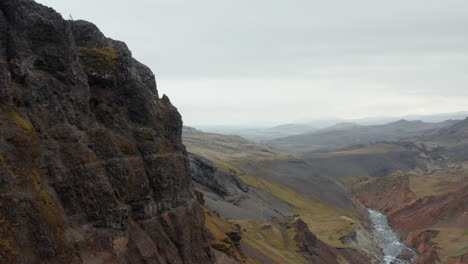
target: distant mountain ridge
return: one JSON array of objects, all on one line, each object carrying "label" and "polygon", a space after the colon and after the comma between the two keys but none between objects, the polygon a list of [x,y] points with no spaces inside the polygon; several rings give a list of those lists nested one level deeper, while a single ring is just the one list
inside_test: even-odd
[{"label": "distant mountain ridge", "polygon": [[360,127],[362,126],[358,124],[351,122],[341,122],[329,127],[323,128],[313,132],[315,133],[313,134],[326,133],[324,132],[335,131],[348,130]]},{"label": "distant mountain ridge", "polygon": [[227,135],[237,135],[249,140],[256,141],[268,140],[281,137],[285,137],[290,135],[294,135],[306,133],[315,131],[317,128],[309,124],[284,124],[279,126],[269,127],[246,127],[224,126],[215,126],[199,127],[199,129],[205,132],[222,134]]},{"label": "distant mountain ridge", "polygon": [[422,135],[431,131],[452,125],[459,121],[453,120],[449,120],[437,123],[426,123],[420,120],[412,121],[402,119],[397,121],[382,125],[376,125],[364,126],[353,123],[342,123],[323,129],[318,130],[314,132],[304,134],[285,137],[267,141],[266,143],[283,150],[304,153],[309,152],[338,149],[350,145],[361,144],[365,144],[378,141],[393,141]]},{"label": "distant mountain ridge", "polygon": [[196,129],[199,129],[205,132],[229,135],[238,135],[250,140],[260,142],[296,135],[315,132],[336,126],[338,124],[349,124],[351,123],[362,126],[378,125],[382,125],[401,120],[416,121],[420,121],[428,123],[437,123],[449,120],[461,120],[468,116],[468,111],[459,111],[461,112],[446,113],[427,115],[407,115],[396,117],[370,117],[354,119],[332,118],[325,118],[307,121],[292,123],[282,124],[270,127],[266,126],[247,125],[243,126],[225,126],[221,125],[203,126],[196,126]]}]

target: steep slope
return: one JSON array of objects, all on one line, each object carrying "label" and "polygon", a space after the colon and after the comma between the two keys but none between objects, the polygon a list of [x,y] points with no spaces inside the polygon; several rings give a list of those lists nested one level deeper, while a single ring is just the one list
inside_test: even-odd
[{"label": "steep slope", "polygon": [[186,152],[181,140],[182,124],[180,116],[166,96],[159,98],[153,74],[148,68],[131,57],[131,53],[124,43],[106,38],[94,24],[83,21],[65,21],[53,10],[29,0],[1,0],[0,5],[0,263],[214,263],[215,259],[204,225],[204,210],[192,197],[193,191]]},{"label": "steep slope", "polygon": [[430,131],[426,133],[421,136],[410,139],[412,141],[423,142],[437,146],[442,150],[440,152],[450,160],[456,162],[460,162],[468,159],[468,118],[464,119],[464,120],[457,122],[453,125]]},{"label": "steep slope", "polygon": [[[330,179],[324,175],[310,173],[311,167],[298,156],[276,150],[262,144],[249,142],[236,136],[228,136],[201,132],[193,133],[188,132],[183,134],[183,139],[189,151],[196,153],[190,161],[197,186],[205,195],[207,209],[218,211],[222,216],[236,220],[232,222],[238,224],[242,232],[241,244],[249,256],[264,263],[305,263],[319,261],[314,254],[326,249],[333,257],[326,257],[328,263],[376,263],[380,253],[370,237],[369,231],[366,227],[366,210],[351,198],[347,191],[338,180]],[[297,221],[304,223],[308,228],[292,228]],[[302,237],[295,241],[296,236]]]},{"label": "steep slope", "polygon": [[246,184],[235,174],[218,167],[211,161],[198,155],[190,153],[190,165],[195,187],[204,194],[205,207],[213,212],[217,212],[227,218],[237,220],[241,219],[278,220],[293,215],[291,206],[285,202],[270,195],[266,192],[250,187]]},{"label": "steep slope", "polygon": [[283,150],[303,153],[335,150],[349,145],[362,144],[366,144],[378,141],[388,141],[397,140],[409,137],[418,136],[425,132],[435,129],[451,125],[456,121],[447,121],[439,123],[426,123],[419,121],[413,121],[402,120],[382,125],[361,126],[353,124],[346,124],[337,125],[311,133],[292,136],[267,141],[267,143],[275,147]]}]

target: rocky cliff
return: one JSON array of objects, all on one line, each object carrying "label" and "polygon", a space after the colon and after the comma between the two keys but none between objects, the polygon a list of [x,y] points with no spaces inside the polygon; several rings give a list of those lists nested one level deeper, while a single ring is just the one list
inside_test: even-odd
[{"label": "rocky cliff", "polygon": [[194,198],[186,151],[181,141],[182,124],[180,116],[167,97],[159,98],[153,73],[145,66],[134,59],[124,43],[106,38],[95,25],[84,21],[65,21],[58,13],[31,0],[1,0],[0,5],[0,263],[214,263],[214,257],[205,231],[203,210]]}]

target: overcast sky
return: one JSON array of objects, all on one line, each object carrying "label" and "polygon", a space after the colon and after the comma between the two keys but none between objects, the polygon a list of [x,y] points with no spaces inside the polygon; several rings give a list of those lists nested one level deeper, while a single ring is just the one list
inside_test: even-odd
[{"label": "overcast sky", "polygon": [[454,112],[468,109],[468,1],[464,0],[281,0],[132,0],[85,0],[75,1],[53,0],[37,0],[54,8],[66,18],[71,14],[75,20],[82,19],[92,21],[109,37],[126,42],[136,58],[151,68],[155,74],[160,94],[167,94],[180,111],[186,125],[265,125],[307,121],[325,117],[356,118],[372,116],[392,116]]}]

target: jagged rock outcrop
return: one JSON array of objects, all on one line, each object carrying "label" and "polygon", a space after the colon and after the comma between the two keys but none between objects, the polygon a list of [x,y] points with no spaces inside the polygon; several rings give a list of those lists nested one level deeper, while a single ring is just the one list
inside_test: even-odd
[{"label": "jagged rock outcrop", "polygon": [[204,211],[194,198],[186,151],[181,141],[182,126],[181,117],[166,96],[159,98],[153,73],[145,66],[132,58],[131,53],[124,43],[106,38],[95,25],[84,21],[65,21],[58,13],[31,0],[1,0],[0,5],[0,263],[211,263],[215,261],[204,226]]}]

